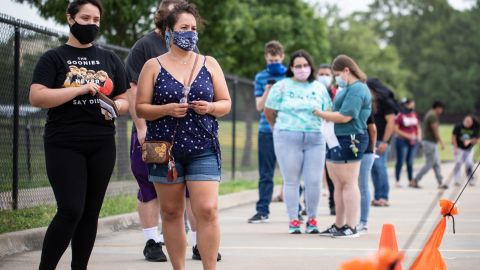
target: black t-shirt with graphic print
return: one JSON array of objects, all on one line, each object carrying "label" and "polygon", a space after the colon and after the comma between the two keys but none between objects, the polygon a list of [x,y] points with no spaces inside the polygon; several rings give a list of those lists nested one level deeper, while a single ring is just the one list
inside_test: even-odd
[{"label": "black t-shirt with graphic print", "polygon": [[[112,51],[106,50],[95,45],[88,48],[76,48],[65,44],[57,48],[48,51],[42,55],[37,64],[33,73],[32,84],[40,84],[53,89],[68,87],[76,87],[92,82],[100,86],[99,91],[111,98],[123,93],[128,89],[128,83],[123,63]],[[115,134],[114,122],[100,106],[100,102],[96,97],[89,94],[85,94],[77,97],[63,104],[48,110],[44,138],[48,141],[91,140],[100,136],[110,136]]]},{"label": "black t-shirt with graphic print", "polygon": [[470,143],[467,147],[463,141],[479,138],[479,128],[475,126],[469,127],[471,128],[467,128],[462,124],[464,123],[460,123],[456,125],[455,126],[452,133],[452,134],[456,136],[456,140],[457,144],[460,149],[468,150],[472,148],[474,146]]}]

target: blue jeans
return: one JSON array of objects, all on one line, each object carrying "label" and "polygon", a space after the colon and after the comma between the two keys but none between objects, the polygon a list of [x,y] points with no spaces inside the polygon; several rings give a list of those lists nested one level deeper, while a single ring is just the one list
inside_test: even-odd
[{"label": "blue jeans", "polygon": [[279,165],[284,181],[284,199],[287,209],[288,215],[291,220],[298,218],[299,192],[300,180],[303,175],[305,186],[304,192],[306,203],[306,210],[308,218],[316,218],[320,195],[321,182],[323,175],[323,171],[325,164],[325,158],[326,144],[321,132],[305,132],[278,130],[274,130],[274,146]]},{"label": "blue jeans", "polygon": [[259,176],[259,182],[258,187],[259,195],[259,199],[256,204],[256,209],[257,213],[264,215],[269,215],[269,205],[272,199],[274,184],[273,179],[276,161],[276,158],[274,150],[273,137],[273,133],[263,133],[259,132],[258,135],[258,154]]},{"label": "blue jeans", "polygon": [[396,163],[395,170],[396,181],[399,182],[400,180],[401,171],[403,166],[404,161],[406,161],[408,177],[409,182],[413,179],[413,164],[416,152],[417,144],[411,144],[409,140],[397,137],[395,141],[396,150],[397,154],[397,159]]},{"label": "blue jeans", "polygon": [[[383,154],[379,155],[379,158],[375,159],[372,169],[372,178],[374,186],[374,199],[376,200],[383,199],[388,200],[389,188],[389,182],[387,168],[387,155],[389,146],[387,146],[387,150]],[[377,149],[381,142],[382,141],[377,141],[376,145]]]},{"label": "blue jeans", "polygon": [[360,223],[366,224],[368,223],[368,219],[370,207],[370,202],[371,198],[369,184],[371,174],[371,170],[374,162],[374,153],[365,153],[362,158],[360,167],[359,180],[359,186],[361,197],[361,208]]}]

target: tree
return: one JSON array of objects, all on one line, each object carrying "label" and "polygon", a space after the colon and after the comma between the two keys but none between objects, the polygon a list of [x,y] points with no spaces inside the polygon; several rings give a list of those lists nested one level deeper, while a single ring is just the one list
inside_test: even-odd
[{"label": "tree", "polygon": [[370,19],[366,18],[359,13],[345,18],[340,17],[338,7],[334,6],[327,7],[326,17],[329,19],[329,30],[328,38],[331,46],[330,55],[330,61],[340,54],[345,54],[353,58],[367,75],[369,77],[374,77],[378,78],[387,85],[391,87],[398,97],[404,97],[410,95],[405,86],[408,71],[402,68],[399,56],[395,47],[385,43],[375,31],[375,25]]},{"label": "tree", "polygon": [[[100,34],[110,43],[121,46],[131,47],[139,37],[153,26],[152,22],[157,0],[144,0],[140,1],[122,0],[103,0],[104,13],[102,17]],[[66,22],[66,13],[67,1],[63,0],[46,0],[42,1],[34,0],[14,0],[21,3],[27,3],[31,6],[33,6],[39,10],[41,16],[45,18],[52,18],[57,22],[62,24]]]},{"label": "tree", "polygon": [[452,8],[446,0],[425,1],[403,0],[375,0],[368,15],[377,20],[377,32],[386,39],[388,43],[396,47],[401,58],[401,63],[410,71],[407,77],[407,87],[414,95],[420,110],[425,111],[430,107],[432,100],[440,99],[447,104],[447,113],[464,113],[474,111],[480,111],[480,92],[477,88],[480,79],[477,74],[480,70],[480,58],[477,52],[480,50],[480,29],[476,27],[480,12],[478,0],[472,10],[458,11]]}]

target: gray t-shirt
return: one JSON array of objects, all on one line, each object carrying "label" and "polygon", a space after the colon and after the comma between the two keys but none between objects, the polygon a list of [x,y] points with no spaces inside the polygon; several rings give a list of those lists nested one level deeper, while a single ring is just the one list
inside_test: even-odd
[{"label": "gray t-shirt", "polygon": [[152,58],[156,57],[168,52],[166,47],[165,40],[158,34],[154,31],[152,31],[145,35],[137,41],[131,49],[128,55],[126,63],[126,69],[127,77],[129,82],[137,84],[139,75],[142,69],[145,62]]}]

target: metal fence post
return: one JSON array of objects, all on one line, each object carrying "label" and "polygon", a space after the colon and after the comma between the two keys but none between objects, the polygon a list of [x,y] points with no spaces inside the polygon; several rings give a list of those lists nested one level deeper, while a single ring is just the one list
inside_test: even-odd
[{"label": "metal fence post", "polygon": [[13,167],[12,174],[12,197],[13,209],[18,209],[18,186],[19,182],[18,175],[18,160],[19,138],[19,85],[20,63],[20,28],[17,24],[15,27],[14,60],[14,91],[13,100],[14,110],[13,119],[14,123],[13,128],[13,148],[12,163]]},{"label": "metal fence post", "polygon": [[236,162],[236,139],[235,141],[236,135],[236,101],[237,103],[236,95],[237,89],[238,79],[235,75],[234,80],[232,92],[232,143],[232,180],[235,180]]}]

